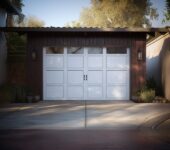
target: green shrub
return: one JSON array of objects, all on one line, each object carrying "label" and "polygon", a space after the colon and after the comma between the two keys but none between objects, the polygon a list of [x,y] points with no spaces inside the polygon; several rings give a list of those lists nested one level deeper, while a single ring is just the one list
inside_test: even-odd
[{"label": "green shrub", "polygon": [[33,92],[32,88],[28,87],[25,88],[26,92],[26,95],[29,96],[33,96]]},{"label": "green shrub", "polygon": [[16,91],[16,97],[15,102],[26,102],[26,88],[23,86],[17,86],[15,87]]},{"label": "green shrub", "polygon": [[26,87],[19,85],[4,85],[0,87],[0,100],[2,103],[9,102],[21,102],[19,103],[23,102],[27,102],[26,99]]},{"label": "green shrub", "polygon": [[156,90],[157,89],[157,85],[155,79],[152,77],[146,80],[146,85],[147,89],[152,89]]},{"label": "green shrub", "polygon": [[151,78],[150,78],[147,80],[145,85],[139,90],[137,94],[138,94],[139,97],[142,102],[152,102],[154,99],[156,95],[156,91],[157,87],[155,80],[152,76]]},{"label": "green shrub", "polygon": [[15,90],[12,86],[8,85],[4,85],[0,87],[0,99],[1,103],[13,102],[15,99]]},{"label": "green shrub", "polygon": [[155,90],[151,89],[144,89],[146,90],[141,90],[140,95],[140,99],[144,102],[152,102],[154,100],[155,96]]}]

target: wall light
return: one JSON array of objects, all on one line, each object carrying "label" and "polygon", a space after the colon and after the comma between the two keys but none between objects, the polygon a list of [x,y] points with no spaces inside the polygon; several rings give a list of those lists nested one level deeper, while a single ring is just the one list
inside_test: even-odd
[{"label": "wall light", "polygon": [[36,49],[34,49],[31,54],[32,60],[36,60],[37,56],[37,54],[35,50]]},{"label": "wall light", "polygon": [[141,49],[139,48],[137,53],[137,57],[138,61],[141,61],[143,59],[143,55]]}]

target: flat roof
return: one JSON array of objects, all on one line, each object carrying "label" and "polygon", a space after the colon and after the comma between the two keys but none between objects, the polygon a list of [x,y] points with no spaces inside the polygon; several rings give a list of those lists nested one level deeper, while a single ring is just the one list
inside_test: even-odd
[{"label": "flat roof", "polygon": [[81,27],[77,28],[65,27],[0,27],[0,31],[3,32],[19,32],[23,33],[34,32],[129,32],[140,33],[138,32],[145,33],[153,33],[157,32],[162,33],[170,32],[170,27],[162,28],[91,28]]}]

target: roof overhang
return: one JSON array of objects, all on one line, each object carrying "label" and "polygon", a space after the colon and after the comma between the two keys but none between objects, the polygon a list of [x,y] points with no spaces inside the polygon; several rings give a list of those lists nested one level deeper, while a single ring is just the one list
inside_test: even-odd
[{"label": "roof overhang", "polygon": [[148,34],[157,33],[165,33],[170,32],[170,28],[166,27],[168,28],[78,28],[62,27],[63,28],[57,27],[0,27],[0,31],[3,32],[16,32],[21,33],[38,32],[68,32],[80,32],[78,33],[85,32],[99,32],[108,33],[106,32],[113,33],[144,33]]}]

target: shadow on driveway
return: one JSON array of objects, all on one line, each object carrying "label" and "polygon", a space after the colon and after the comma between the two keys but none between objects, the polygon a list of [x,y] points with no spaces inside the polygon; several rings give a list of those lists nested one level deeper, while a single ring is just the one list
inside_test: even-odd
[{"label": "shadow on driveway", "polygon": [[48,102],[42,102],[31,104],[12,104],[2,108],[0,108],[0,129],[60,129],[85,129],[83,128],[92,129],[115,129],[119,130],[128,129],[128,130],[133,129],[137,129],[142,124],[148,120],[162,114],[170,113],[170,104],[163,104],[147,103],[139,104],[129,101],[73,101],[52,101]]},{"label": "shadow on driveway", "polygon": [[[121,101],[86,101],[86,107],[84,101],[55,101],[51,102],[42,102],[31,104],[11,104],[0,109],[0,150],[35,150],[39,149],[44,150],[116,150],[169,150],[170,144],[164,137],[168,134],[167,129],[163,132],[159,132],[152,130],[141,130],[140,127],[146,122],[156,117],[170,112],[170,104],[138,104],[130,102]],[[161,129],[165,128],[165,123],[161,128]]]}]

